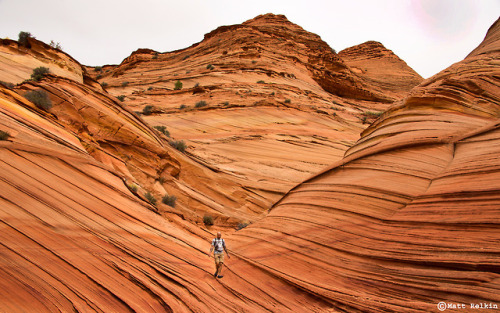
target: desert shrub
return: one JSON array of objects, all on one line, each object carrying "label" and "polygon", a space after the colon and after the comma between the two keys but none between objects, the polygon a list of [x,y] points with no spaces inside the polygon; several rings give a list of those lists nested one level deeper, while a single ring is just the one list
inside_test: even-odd
[{"label": "desert shrub", "polygon": [[196,109],[197,108],[200,108],[208,105],[206,101],[202,100],[198,102],[195,104]]},{"label": "desert shrub", "polygon": [[142,113],[145,115],[150,115],[152,114],[153,106],[151,105],[146,105],[143,109]]},{"label": "desert shrub", "polygon": [[96,66],[94,69],[95,72],[102,72],[102,66]]},{"label": "desert shrub", "polygon": [[62,50],[62,47],[60,43],[58,42],[53,41],[55,40],[51,40],[49,44],[51,47],[55,49]]},{"label": "desert shrub", "polygon": [[163,203],[169,206],[174,207],[177,199],[175,196],[164,195],[162,199],[162,203]]},{"label": "desert shrub", "polygon": [[167,126],[153,126],[153,128],[154,128],[168,137],[170,137],[170,134],[166,127]]},{"label": "desert shrub", "polygon": [[363,112],[363,115],[367,117],[379,117],[384,113],[382,112],[377,112],[369,111],[365,111],[367,112]]},{"label": "desert shrub", "polygon": [[146,90],[150,91],[154,88],[152,87],[148,87],[148,89]]},{"label": "desert shrub", "polygon": [[229,102],[227,101],[226,101],[222,104],[225,106],[229,106]]},{"label": "desert shrub", "polygon": [[194,85],[194,89],[195,88],[199,87],[199,83],[197,83]]},{"label": "desert shrub", "polygon": [[32,36],[30,32],[27,32],[21,31],[18,36],[18,41],[19,45],[23,46],[27,48],[31,48],[31,44],[29,42],[29,38],[32,38]]},{"label": "desert shrub", "polygon": [[102,74],[98,74],[96,77],[96,79],[98,79],[102,78]]},{"label": "desert shrub", "polygon": [[157,199],[149,192],[148,192],[144,194],[145,198],[153,205],[155,206],[157,201]]},{"label": "desert shrub", "polygon": [[291,102],[291,100],[289,99],[285,99],[285,101],[284,101],[286,104],[290,104]]},{"label": "desert shrub", "polygon": [[206,68],[210,70],[213,70],[214,68],[214,66],[212,64],[208,64]]},{"label": "desert shrub", "polygon": [[256,82],[259,84],[265,84],[265,82],[266,81],[260,80]]},{"label": "desert shrub", "polygon": [[236,229],[239,230],[240,230],[248,226],[249,224],[245,222],[241,222],[240,224],[239,222]]},{"label": "desert shrub", "polygon": [[138,190],[138,186],[134,184],[129,184],[127,185],[130,190],[132,190],[135,194]]},{"label": "desert shrub", "polygon": [[170,141],[169,144],[176,149],[181,152],[185,152],[185,151],[187,147],[184,141],[182,140],[177,140],[173,141]]},{"label": "desert shrub", "polygon": [[31,79],[32,79],[36,81],[40,81],[44,76],[50,72],[49,68],[45,67],[38,67],[34,69],[31,75]]},{"label": "desert shrub", "polygon": [[11,89],[15,86],[13,83],[8,82],[0,81],[0,85],[1,85],[6,88]]},{"label": "desert shrub", "polygon": [[0,130],[0,141],[5,141],[9,139],[10,138],[10,134],[8,132]]},{"label": "desert shrub", "polygon": [[175,83],[174,90],[178,90],[182,89],[183,85],[181,81],[179,80],[178,79]]},{"label": "desert shrub", "polygon": [[275,94],[275,92],[273,92],[272,91],[271,96],[274,96]]},{"label": "desert shrub", "polygon": [[187,108],[187,106],[183,104],[179,107],[179,109],[183,109]]},{"label": "desert shrub", "polygon": [[52,107],[52,103],[47,93],[43,90],[32,90],[24,94],[24,97],[33,103],[40,109],[47,111]]},{"label": "desert shrub", "polygon": [[203,220],[203,222],[204,224],[209,226],[214,224],[213,221],[213,217],[209,215],[204,215]]},{"label": "desert shrub", "polygon": [[128,81],[124,81],[126,82],[123,82],[121,86],[124,87],[128,86],[129,82]]},{"label": "desert shrub", "polygon": [[252,64],[256,64],[258,62],[256,60],[252,60]]},{"label": "desert shrub", "polygon": [[158,53],[155,53],[152,58],[153,59],[157,59],[158,57]]},{"label": "desert shrub", "polygon": [[108,83],[104,82],[100,84],[102,85],[101,86],[104,88],[106,88],[108,85]]},{"label": "desert shrub", "polygon": [[125,95],[120,95],[116,97],[118,98],[117,99],[121,101],[124,101],[125,97]]}]

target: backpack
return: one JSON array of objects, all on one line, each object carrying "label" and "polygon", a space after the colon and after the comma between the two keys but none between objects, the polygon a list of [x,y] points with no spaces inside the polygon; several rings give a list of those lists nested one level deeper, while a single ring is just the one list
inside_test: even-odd
[{"label": "backpack", "polygon": [[215,238],[213,242],[214,243],[214,247],[215,251],[223,251],[223,248],[225,245],[224,239],[221,238],[220,240],[216,238]]}]

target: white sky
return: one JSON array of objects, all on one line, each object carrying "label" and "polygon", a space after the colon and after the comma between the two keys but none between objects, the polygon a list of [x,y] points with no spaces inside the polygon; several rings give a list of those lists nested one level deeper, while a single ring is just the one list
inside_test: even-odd
[{"label": "white sky", "polygon": [[387,48],[392,50],[422,76],[426,78],[461,60],[482,41],[488,29],[500,15],[500,0],[310,0],[302,1],[260,0],[246,1],[222,0],[0,0],[0,36],[17,40],[19,31],[29,31],[38,39],[48,43],[52,40],[61,43],[64,50],[84,65],[118,64],[133,51],[139,48],[148,48],[163,52],[182,49],[202,40],[204,34],[222,25],[238,24],[264,13],[285,14],[290,21],[302,26],[305,30],[318,34],[336,51],[371,40],[379,41]]}]

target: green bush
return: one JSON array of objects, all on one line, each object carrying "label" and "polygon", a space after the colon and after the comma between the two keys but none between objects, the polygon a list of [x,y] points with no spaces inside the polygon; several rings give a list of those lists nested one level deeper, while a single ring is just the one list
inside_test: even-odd
[{"label": "green bush", "polygon": [[214,66],[212,64],[208,64],[206,68],[210,70],[213,70],[214,68]]},{"label": "green bush", "polygon": [[203,223],[208,226],[210,226],[214,224],[213,221],[213,217],[209,215],[204,215],[203,219]]},{"label": "green bush", "polygon": [[183,109],[187,108],[187,106],[183,104],[178,108],[182,110]]},{"label": "green bush", "polygon": [[124,82],[123,82],[121,86],[124,87],[126,87],[129,83],[130,82],[126,81]]},{"label": "green bush", "polygon": [[240,223],[238,224],[236,229],[239,230],[240,230],[248,226],[249,224],[245,222]]},{"label": "green bush", "polygon": [[10,134],[7,132],[0,130],[0,141],[5,141],[9,139],[10,138]]},{"label": "green bush", "polygon": [[108,83],[104,82],[102,82],[101,85],[104,89],[105,88],[108,86]]},{"label": "green bush", "polygon": [[147,90],[150,91],[154,88],[150,86],[150,88],[149,86]]},{"label": "green bush", "polygon": [[260,84],[265,84],[265,81],[261,80],[260,80],[258,81],[256,82]]},{"label": "green bush", "polygon": [[125,98],[125,95],[120,95],[116,97],[117,99],[123,102]]},{"label": "green bush", "polygon": [[62,47],[60,43],[58,42],[53,41],[55,40],[51,40],[49,44],[51,47],[55,49],[62,50]]},{"label": "green bush", "polygon": [[377,112],[369,111],[365,111],[367,112],[363,112],[363,115],[367,117],[377,118],[381,116],[384,113],[382,112]]},{"label": "green bush", "polygon": [[157,59],[158,57],[158,53],[155,53],[152,58],[153,59]]},{"label": "green bush", "polygon": [[174,208],[177,198],[174,196],[165,195],[162,199],[162,203],[163,203]]},{"label": "green bush", "polygon": [[195,88],[199,87],[199,83],[197,83],[194,85],[194,89]]},{"label": "green bush", "polygon": [[156,206],[157,199],[149,192],[148,192],[144,194],[145,198],[153,205]]},{"label": "green bush", "polygon": [[34,69],[32,74],[31,75],[31,79],[35,80],[36,81],[40,81],[44,76],[50,72],[49,68],[45,67],[39,67]]},{"label": "green bush", "polygon": [[95,72],[102,72],[102,66],[96,66],[94,69]]},{"label": "green bush", "polygon": [[175,83],[174,90],[181,90],[183,86],[182,82],[179,80],[178,79]]},{"label": "green bush", "polygon": [[8,82],[0,81],[0,85],[1,85],[6,88],[11,89],[15,86],[13,83]]},{"label": "green bush", "polygon": [[134,184],[129,184],[127,185],[129,189],[133,191],[135,193],[137,193],[138,189],[138,186]]},{"label": "green bush", "polygon": [[289,99],[285,99],[285,101],[284,101],[286,104],[290,104],[291,102],[291,100]]},{"label": "green bush", "polygon": [[176,149],[181,152],[185,152],[185,151],[187,147],[184,141],[182,140],[177,140],[173,141],[170,141],[169,144]]},{"label": "green bush", "polygon": [[222,104],[225,106],[229,106],[229,102],[227,101],[226,101]]},{"label": "green bush", "polygon": [[150,115],[153,114],[153,106],[151,105],[146,105],[142,110],[142,114],[146,115]]},{"label": "green bush", "polygon": [[33,38],[30,32],[27,32],[21,31],[18,36],[18,44],[27,48],[31,48],[31,44],[29,42],[29,38]]},{"label": "green bush", "polygon": [[47,111],[52,107],[52,103],[47,93],[43,90],[32,90],[24,94],[24,97],[33,103],[40,109]]},{"label": "green bush", "polygon": [[208,105],[206,101],[202,100],[198,102],[195,104],[196,109],[197,108],[200,108]]},{"label": "green bush", "polygon": [[170,137],[170,134],[166,127],[167,126],[153,126],[153,128],[154,128],[162,133],[168,137]]}]

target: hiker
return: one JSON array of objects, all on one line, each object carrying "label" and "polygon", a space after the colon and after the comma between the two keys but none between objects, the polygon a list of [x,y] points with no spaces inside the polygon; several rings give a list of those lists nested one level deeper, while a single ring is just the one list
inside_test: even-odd
[{"label": "hiker", "polygon": [[209,253],[209,257],[213,250],[214,252],[214,256],[216,268],[216,272],[214,273],[214,277],[218,278],[222,278],[223,277],[222,273],[222,269],[224,261],[224,250],[229,259],[230,257],[226,248],[225,241],[221,237],[221,232],[217,232],[217,237],[212,240],[210,251]]}]

